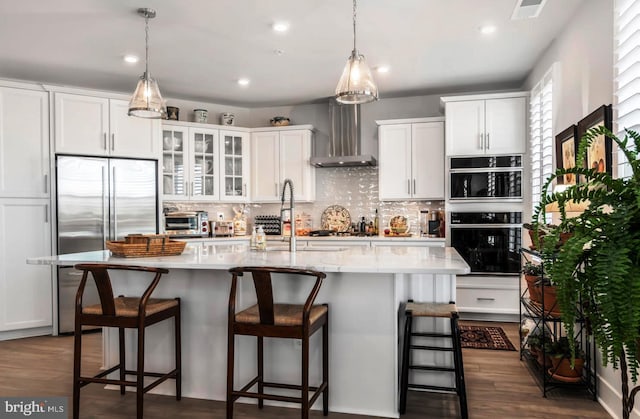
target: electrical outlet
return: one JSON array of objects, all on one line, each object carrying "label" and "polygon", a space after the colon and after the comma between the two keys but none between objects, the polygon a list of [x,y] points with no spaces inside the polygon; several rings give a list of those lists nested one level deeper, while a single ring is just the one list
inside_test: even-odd
[{"label": "electrical outlet", "polygon": [[302,342],[301,339],[293,339],[293,345],[294,349],[299,350],[301,350],[302,346]]},{"label": "electrical outlet", "polygon": [[217,220],[222,221],[224,220],[224,213],[222,212],[218,212],[217,215]]}]

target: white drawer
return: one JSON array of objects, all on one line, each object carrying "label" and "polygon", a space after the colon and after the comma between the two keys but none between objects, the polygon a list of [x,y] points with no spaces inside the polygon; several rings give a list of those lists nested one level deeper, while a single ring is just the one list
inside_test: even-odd
[{"label": "white drawer", "polygon": [[462,288],[458,287],[456,291],[456,306],[460,312],[466,312],[492,314],[519,314],[519,293],[517,288],[513,289],[479,288]]}]

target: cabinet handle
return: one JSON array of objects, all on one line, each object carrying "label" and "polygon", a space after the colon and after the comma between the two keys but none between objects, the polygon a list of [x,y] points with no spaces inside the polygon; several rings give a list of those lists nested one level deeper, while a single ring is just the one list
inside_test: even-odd
[{"label": "cabinet handle", "polygon": [[486,149],[489,150],[490,148],[490,135],[488,132],[486,135]]},{"label": "cabinet handle", "polygon": [[410,194],[411,194],[411,183],[410,179],[407,179],[407,193]]},{"label": "cabinet handle", "polygon": [[44,193],[47,194],[48,192],[48,174],[44,174]]},{"label": "cabinet handle", "polygon": [[477,301],[495,301],[495,298],[479,297],[477,297]]},{"label": "cabinet handle", "polygon": [[115,149],[115,135],[113,132],[111,135],[111,150],[114,151]]},{"label": "cabinet handle", "polygon": [[192,181],[191,184],[191,194],[189,195],[194,196],[194,183],[196,182]]},{"label": "cabinet handle", "polygon": [[484,134],[481,133],[479,136],[479,149],[481,149],[481,151],[484,147]]},{"label": "cabinet handle", "polygon": [[44,218],[45,223],[49,223],[49,205],[47,204],[45,204],[45,220]]},{"label": "cabinet handle", "polygon": [[185,181],[184,184],[184,196],[189,196],[188,182]]},{"label": "cabinet handle", "polygon": [[107,149],[107,134],[105,131],[103,134],[103,147],[106,151]]},{"label": "cabinet handle", "polygon": [[246,189],[246,183],[244,183],[242,189],[243,187],[243,191],[242,194],[245,198],[247,196]]},{"label": "cabinet handle", "polygon": [[417,193],[416,192],[416,181],[414,177],[413,182],[413,194]]}]

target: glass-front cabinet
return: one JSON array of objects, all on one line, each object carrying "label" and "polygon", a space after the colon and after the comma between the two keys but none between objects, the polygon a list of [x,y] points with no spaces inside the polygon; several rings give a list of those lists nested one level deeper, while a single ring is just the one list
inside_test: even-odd
[{"label": "glass-front cabinet", "polygon": [[243,132],[225,131],[220,131],[222,162],[221,167],[223,171],[222,178],[222,185],[220,199],[227,201],[247,201],[249,194],[247,188],[249,173],[248,174],[249,164],[249,135]]},{"label": "glass-front cabinet", "polygon": [[221,131],[215,129],[166,123],[163,127],[162,193],[165,200],[215,201],[244,202],[248,201],[249,192],[247,188],[249,173],[249,136],[247,132],[237,131]]}]

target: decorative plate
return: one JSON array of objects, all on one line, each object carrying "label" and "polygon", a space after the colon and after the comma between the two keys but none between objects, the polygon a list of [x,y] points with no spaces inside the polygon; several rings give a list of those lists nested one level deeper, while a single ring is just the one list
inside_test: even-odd
[{"label": "decorative plate", "polygon": [[333,205],[326,208],[321,215],[321,229],[341,232],[348,231],[351,225],[351,219],[349,211],[340,205]]},{"label": "decorative plate", "polygon": [[406,233],[410,230],[409,222],[407,217],[403,215],[395,215],[390,219],[389,224],[389,228],[395,233]]}]

